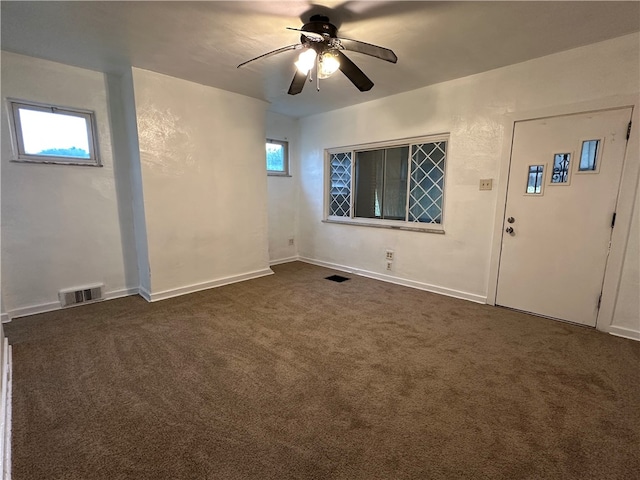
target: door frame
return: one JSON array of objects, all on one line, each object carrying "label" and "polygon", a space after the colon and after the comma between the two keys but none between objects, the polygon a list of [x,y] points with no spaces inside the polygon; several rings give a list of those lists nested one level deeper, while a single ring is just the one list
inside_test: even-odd
[{"label": "door frame", "polygon": [[633,95],[618,95],[590,101],[511,113],[505,115],[502,124],[504,134],[497,186],[495,215],[488,280],[487,303],[494,306],[496,302],[499,267],[502,243],[502,233],[506,211],[507,193],[515,126],[517,122],[621,108],[632,108],[632,126],[630,138],[627,144],[616,206],[616,223],[612,234],[610,251],[606,266],[600,309],[596,321],[596,329],[607,332],[640,340],[639,333],[618,328],[612,325],[620,281],[632,219],[635,197],[639,189],[640,171],[640,142],[639,138],[640,120],[639,110],[640,94]]}]

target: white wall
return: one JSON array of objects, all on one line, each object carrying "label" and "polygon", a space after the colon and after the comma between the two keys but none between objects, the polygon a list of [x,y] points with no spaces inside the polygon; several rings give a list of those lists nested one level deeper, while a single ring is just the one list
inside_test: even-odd
[{"label": "white wall", "polygon": [[111,296],[125,295],[138,286],[132,218],[128,165],[122,165],[113,153],[106,76],[100,73],[33,58],[2,52],[2,101],[9,97],[93,110],[96,118],[102,168],[61,165],[30,164],[10,162],[12,152],[6,108],[2,108],[2,292],[5,307],[10,315],[20,315],[59,307],[57,294],[60,289],[104,282],[106,292]]},{"label": "white wall", "polygon": [[[287,141],[289,146],[290,168],[290,177],[272,176],[267,176],[268,190],[268,217],[269,239],[269,254],[270,262],[274,263],[295,257],[297,253],[297,209],[299,162],[299,123],[297,119],[268,111],[266,119],[266,132],[267,138]],[[294,238],[294,245],[289,245],[289,240]]]},{"label": "white wall", "polygon": [[636,338],[640,340],[640,194],[636,194],[633,217],[624,263],[619,291],[613,318],[612,326],[614,327],[613,331],[619,334]]},{"label": "white wall", "polygon": [[135,98],[132,73],[130,68],[124,75],[107,74],[110,96],[111,118],[119,121],[112,121],[112,133],[114,141],[114,151],[118,157],[128,161],[128,168],[131,193],[130,198],[120,198],[120,203],[127,203],[127,207],[132,210],[138,273],[139,273],[139,288],[143,295],[147,296],[150,291],[150,274],[146,230],[146,226],[139,145],[137,127],[137,116],[135,108]]},{"label": "white wall", "polygon": [[[639,36],[635,34],[519,64],[335,111],[301,119],[300,215],[299,252],[302,257],[361,270],[379,276],[386,274],[384,258],[385,248],[395,249],[394,276],[407,283],[483,302],[487,298],[493,232],[497,202],[497,191],[478,191],[478,183],[481,178],[492,178],[497,186],[505,141],[505,115],[576,104],[617,95],[638,95]],[[326,148],[441,133],[451,132],[448,155],[443,235],[321,223],[323,212],[323,152]],[[632,278],[637,270],[637,252],[627,255]],[[633,288],[633,279],[627,282]]]},{"label": "white wall", "polygon": [[269,273],[267,215],[267,186],[265,160],[265,119],[266,103],[244,96],[135,68],[133,74],[142,177],[142,185],[151,281],[150,296],[153,300]]}]

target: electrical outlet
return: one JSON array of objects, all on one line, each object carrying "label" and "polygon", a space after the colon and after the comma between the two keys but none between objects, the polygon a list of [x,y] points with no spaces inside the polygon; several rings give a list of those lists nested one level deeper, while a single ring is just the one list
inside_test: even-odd
[{"label": "electrical outlet", "polygon": [[492,179],[481,179],[480,181],[479,190],[492,190]]},{"label": "electrical outlet", "polygon": [[394,251],[392,250],[386,250],[386,257],[385,255],[386,260],[388,260],[392,261],[394,258]]},{"label": "electrical outlet", "polygon": [[391,271],[392,269],[393,262],[391,261],[386,261],[386,269],[387,271]]},{"label": "electrical outlet", "polygon": [[288,245],[290,246],[294,246],[294,238],[289,238],[288,241]]}]

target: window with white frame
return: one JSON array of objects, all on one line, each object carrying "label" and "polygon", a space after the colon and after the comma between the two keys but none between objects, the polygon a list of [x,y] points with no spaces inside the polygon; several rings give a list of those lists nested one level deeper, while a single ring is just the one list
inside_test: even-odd
[{"label": "window with white frame", "polygon": [[387,143],[327,150],[327,185],[326,220],[353,224],[443,232],[443,210],[448,134]]},{"label": "window with white frame", "polygon": [[100,166],[100,161],[98,156],[95,119],[93,111],[25,101],[8,99],[14,155],[13,160],[24,162],[67,164],[79,165]]},{"label": "window with white frame", "polygon": [[266,158],[267,174],[269,175],[282,176],[289,176],[288,142],[279,140],[267,139],[266,142]]}]

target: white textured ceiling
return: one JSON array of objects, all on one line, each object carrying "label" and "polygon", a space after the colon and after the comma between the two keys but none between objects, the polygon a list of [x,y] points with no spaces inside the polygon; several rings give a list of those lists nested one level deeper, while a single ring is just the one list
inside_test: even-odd
[{"label": "white textured ceiling", "polygon": [[[634,32],[640,31],[640,1],[570,2],[473,2],[323,1],[321,6],[307,1],[157,2],[152,1],[102,2],[14,2],[2,0],[1,5],[1,47],[5,50],[106,72],[119,72],[131,65],[265,100],[271,103],[270,110],[294,116],[304,116],[347,106],[492,69]],[[239,63],[271,50],[299,42],[299,35],[284,27],[300,27],[313,13],[325,13],[339,28],[339,36],[380,45],[394,50],[399,60],[395,65],[356,53],[346,53],[376,84],[370,92],[359,92],[340,72],[323,82],[319,93],[309,83],[299,96],[287,96],[297,53],[292,51],[254,62],[240,69],[235,68]]]}]

